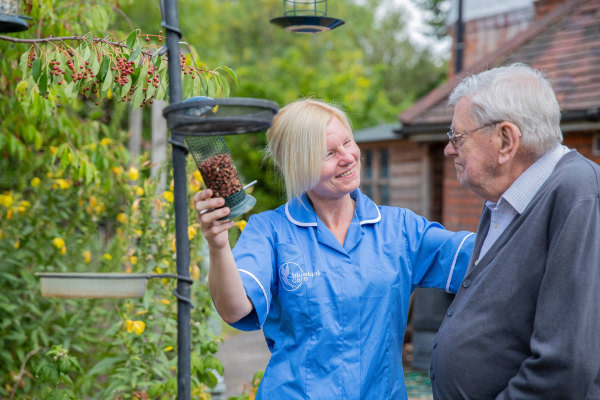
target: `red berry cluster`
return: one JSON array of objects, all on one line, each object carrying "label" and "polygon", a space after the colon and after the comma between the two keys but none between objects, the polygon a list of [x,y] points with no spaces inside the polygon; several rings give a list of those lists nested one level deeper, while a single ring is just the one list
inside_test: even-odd
[{"label": "red berry cluster", "polygon": [[29,52],[28,57],[27,63],[28,67],[28,68],[32,68],[33,62],[36,58],[36,53],[34,52]]},{"label": "red berry cluster", "polygon": [[180,60],[181,71],[182,71],[184,75],[189,74],[190,74],[192,79],[195,79],[195,73],[196,69],[192,67],[185,64],[185,56],[184,54],[180,54],[181,62]]},{"label": "red berry cluster", "polygon": [[77,82],[77,81],[95,77],[95,75],[89,67],[89,61],[85,61],[84,65],[79,65],[79,69],[83,71],[78,72],[75,67],[72,59],[68,59],[67,64],[68,68],[72,71],[72,77],[73,82]]},{"label": "red berry cluster", "polygon": [[130,74],[133,74],[135,68],[134,67],[135,64],[134,61],[128,61],[122,57],[118,57],[116,61],[116,66],[111,66],[111,70],[116,70],[117,72],[114,78],[114,82],[120,84],[118,85],[123,86],[128,83]]},{"label": "red berry cluster", "polygon": [[[147,82],[148,86],[152,85],[153,87],[158,88],[160,82],[158,72],[158,68],[154,67],[153,65],[149,65],[147,74],[149,75],[147,78]],[[146,92],[148,88],[143,88],[144,92]]]},{"label": "red berry cluster", "polygon": [[58,86],[62,84],[62,77],[65,73],[65,69],[64,71],[60,66],[60,62],[58,61],[53,61],[53,60],[48,63],[50,64],[49,69],[50,69],[49,74],[52,75],[56,76],[59,80],[57,82]]}]

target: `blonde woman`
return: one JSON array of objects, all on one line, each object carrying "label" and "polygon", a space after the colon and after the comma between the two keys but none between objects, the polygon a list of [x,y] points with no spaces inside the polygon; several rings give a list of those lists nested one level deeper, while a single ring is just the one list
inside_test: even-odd
[{"label": "blonde woman", "polygon": [[471,251],[474,237],[468,232],[452,233],[406,209],[378,206],[360,191],[360,150],[355,142],[347,115],[336,107],[319,101],[305,99],[287,105],[276,115],[268,134],[268,151],[285,180],[288,202],[279,208],[252,216],[232,252],[226,231],[234,225],[230,220],[220,220],[229,213],[222,198],[212,198],[210,189],[197,193],[195,199],[198,221],[209,246],[210,258],[209,287],[216,307],[224,321],[241,330],[263,330],[269,348],[272,354],[256,399],[406,399],[402,363],[402,351],[410,294],[416,286],[435,287],[455,293],[460,285]]}]

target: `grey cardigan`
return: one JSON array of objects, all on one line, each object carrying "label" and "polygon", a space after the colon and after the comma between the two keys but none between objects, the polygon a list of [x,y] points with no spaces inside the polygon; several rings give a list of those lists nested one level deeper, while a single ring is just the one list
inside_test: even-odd
[{"label": "grey cardigan", "polygon": [[515,218],[479,262],[475,264],[485,236],[490,224],[490,211],[484,206],[469,270],[434,340],[430,375],[435,399],[443,400],[466,399],[544,399],[600,399],[600,166],[572,151],[562,157],[552,174],[536,194],[526,210]]}]

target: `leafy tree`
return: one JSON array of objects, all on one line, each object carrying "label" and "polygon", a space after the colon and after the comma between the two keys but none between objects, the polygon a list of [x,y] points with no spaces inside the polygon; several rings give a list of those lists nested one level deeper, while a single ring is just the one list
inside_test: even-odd
[{"label": "leafy tree", "polygon": [[[198,57],[210,64],[223,63],[235,69],[239,84],[231,88],[231,96],[264,98],[275,101],[282,105],[302,97],[316,97],[339,104],[349,113],[355,129],[397,120],[398,114],[442,81],[446,73],[445,60],[436,59],[427,49],[420,49],[409,42],[403,9],[395,7],[391,1],[368,0],[359,3],[351,0],[329,1],[328,15],[345,20],[346,24],[332,31],[313,35],[292,34],[272,24],[268,20],[283,14],[281,0],[234,1],[230,0],[179,0],[180,26],[185,40],[198,48]],[[259,179],[253,194],[259,199],[253,213],[272,208],[283,203],[285,199],[282,187],[268,164],[263,165],[263,149],[266,143],[265,134],[250,134],[227,138],[236,164],[245,181]],[[132,6],[125,8],[130,20],[142,27],[160,18],[159,6],[143,8]],[[387,12],[380,17],[377,9],[386,5]]]},{"label": "leafy tree", "polygon": [[449,0],[412,0],[415,4],[427,13],[426,21],[429,25],[433,34],[438,38],[446,37],[447,31],[446,24],[451,1]]},{"label": "leafy tree", "polygon": [[[166,83],[159,72],[157,88],[155,77],[145,78],[151,66],[163,71],[166,60],[151,57],[145,34],[135,30],[129,35],[108,29],[118,7],[117,1],[74,2],[30,0],[22,3],[35,22],[28,31],[0,38],[0,157],[0,316],[0,397],[26,399],[41,398],[172,398],[176,388],[174,369],[176,362],[176,302],[173,296],[174,280],[149,281],[145,297],[134,300],[81,299],[50,299],[41,297],[37,272],[77,272],[81,271],[175,273],[173,199],[172,188],[156,194],[156,183],[149,179],[148,154],[134,160],[122,144],[127,140],[125,125],[128,108],[151,101],[147,93],[136,99],[135,91],[152,90],[155,96]],[[207,397],[208,388],[216,383],[215,371],[223,371],[215,355],[218,340],[211,326],[212,305],[206,285],[205,255],[201,240],[191,240],[190,273],[197,283],[191,286],[195,305],[192,324],[192,389],[195,395]],[[215,96],[226,94],[227,86],[218,73],[199,66],[188,56],[180,67],[202,75]],[[190,160],[187,183],[197,191],[202,182]],[[198,234],[192,214],[189,223],[190,239]],[[150,39],[159,49],[161,37],[159,33]],[[202,86],[186,84],[191,95]],[[184,85],[193,79],[186,75]]]}]

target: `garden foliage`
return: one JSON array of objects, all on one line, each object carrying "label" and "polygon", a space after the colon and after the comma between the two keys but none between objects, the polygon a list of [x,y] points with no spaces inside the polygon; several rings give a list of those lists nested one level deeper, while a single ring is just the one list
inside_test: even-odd
[{"label": "garden foliage", "polygon": [[[157,193],[156,181],[150,180],[148,154],[134,160],[125,146],[127,142],[126,117],[129,110],[165,96],[167,57],[156,53],[165,41],[160,33],[144,34],[135,28],[130,34],[109,30],[117,5],[117,1],[71,2],[60,0],[20,1],[25,13],[34,18],[29,30],[0,41],[0,209],[0,398],[36,399],[45,398],[76,399],[173,399],[176,391],[176,300],[172,293],[177,283],[169,279],[148,281],[145,297],[138,299],[53,299],[41,297],[38,272],[121,272],[176,273],[173,197],[172,186]],[[207,289],[204,253],[194,214],[189,213],[190,273],[195,282],[192,286],[192,391],[195,398],[208,398],[209,387],[216,385],[216,372],[222,373],[222,365],[214,356],[218,348],[211,302]],[[217,70],[211,71],[197,63],[189,54],[176,61],[187,74],[182,74],[186,95],[204,94],[225,96],[228,92],[228,82]],[[202,186],[202,180],[189,159],[187,175],[190,196]],[[219,70],[235,77],[225,66]]]}]

